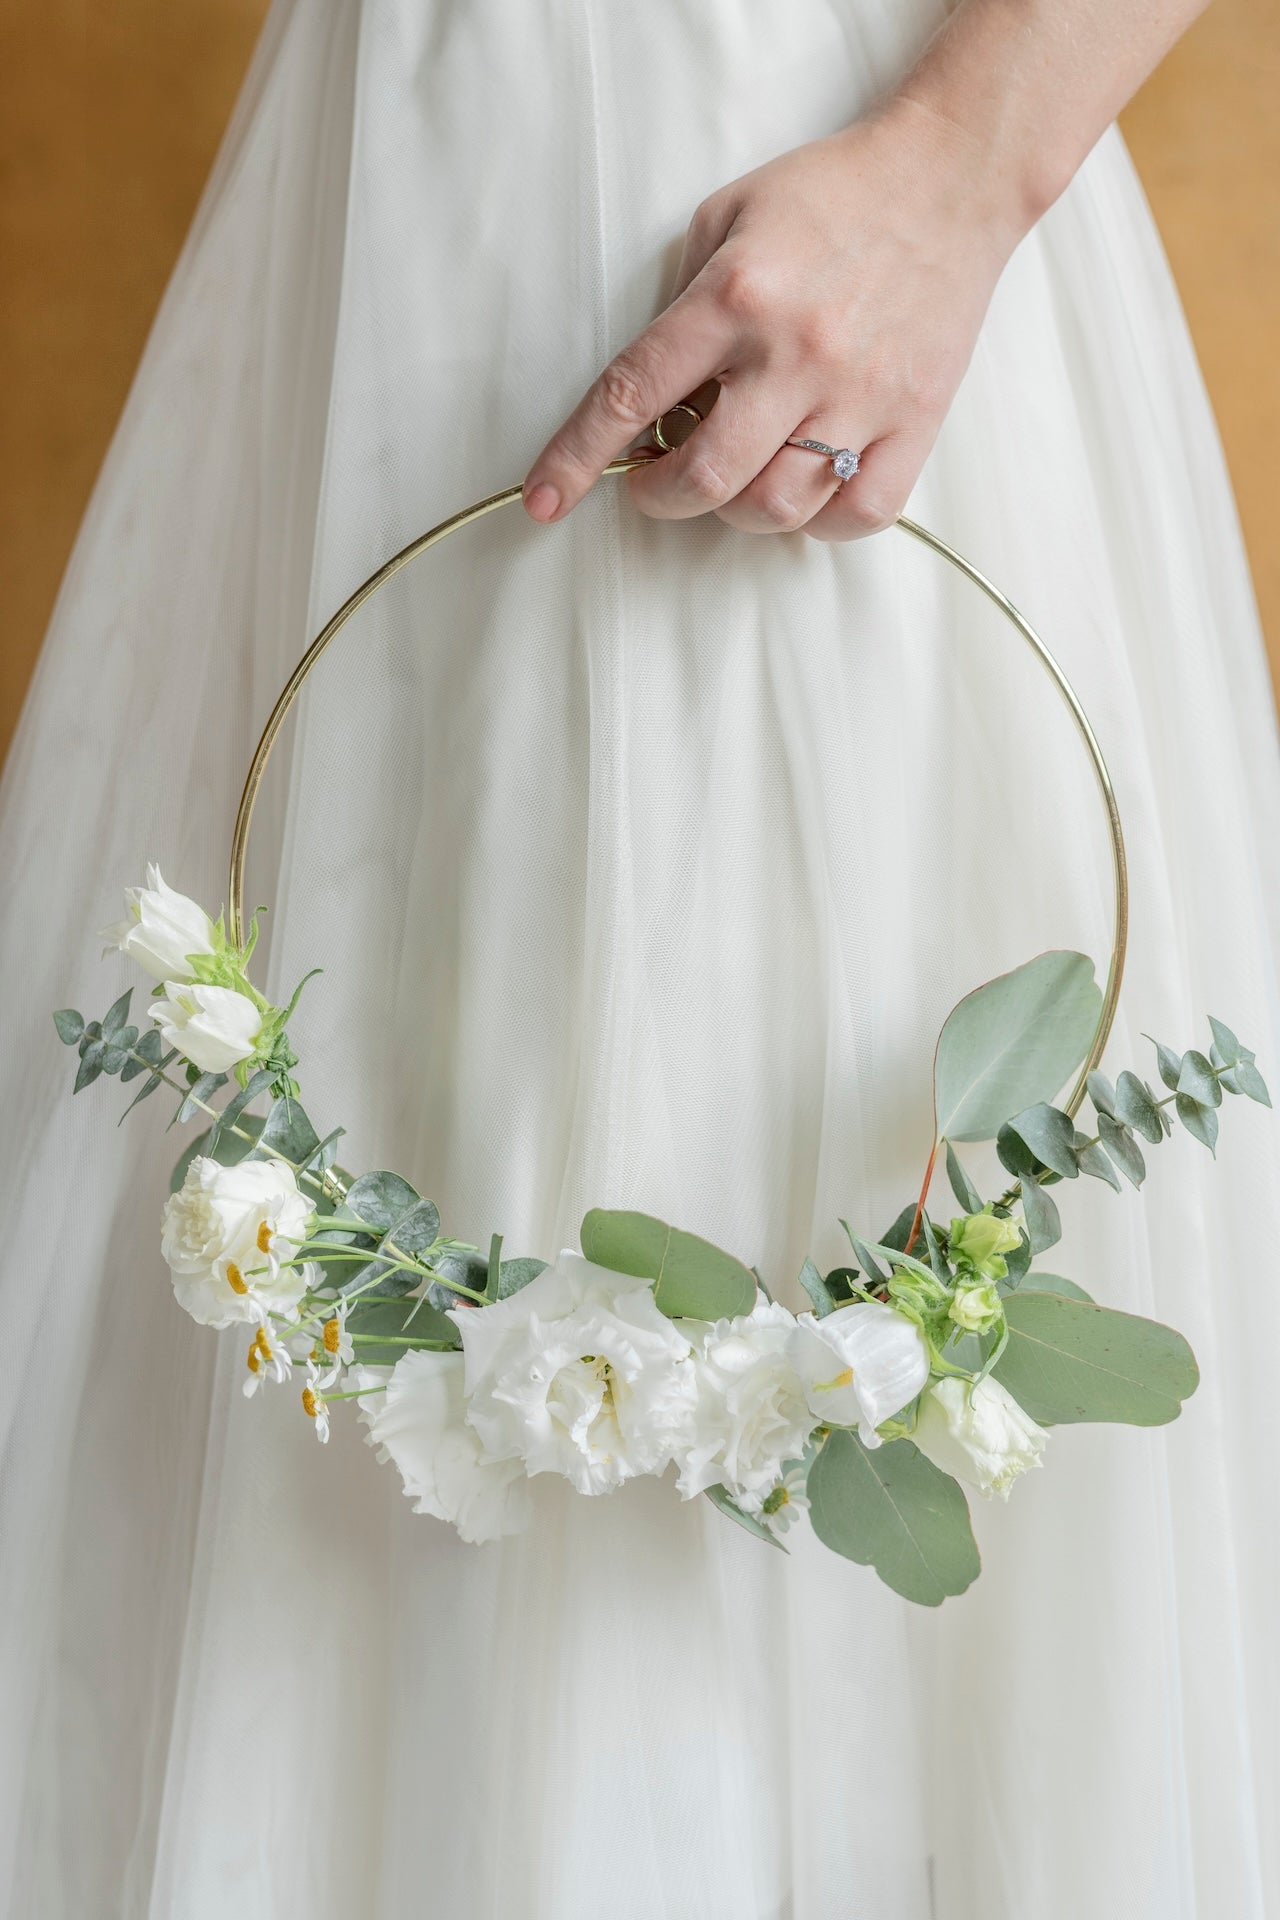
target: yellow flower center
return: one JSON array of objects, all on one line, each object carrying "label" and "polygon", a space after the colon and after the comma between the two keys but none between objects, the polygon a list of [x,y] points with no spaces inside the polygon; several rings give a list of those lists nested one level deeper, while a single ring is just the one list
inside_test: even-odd
[{"label": "yellow flower center", "polygon": [[273,1353],[265,1333],[265,1328],[260,1327],[256,1336],[255,1347],[260,1353],[263,1360],[269,1363],[273,1357]]},{"label": "yellow flower center", "polygon": [[322,1335],[324,1349],[330,1355],[334,1355],[338,1352],[340,1341],[341,1331],[338,1319],[334,1317],[325,1322]]},{"label": "yellow flower center", "polygon": [[272,1231],[269,1223],[264,1219],[259,1227],[256,1238],[257,1249],[265,1254],[270,1252],[271,1248]]},{"label": "yellow flower center", "polygon": [[238,1266],[234,1263],[228,1263],[226,1274],[228,1283],[236,1294],[245,1295],[249,1291],[248,1286]]},{"label": "yellow flower center", "polygon": [[831,1391],[853,1385],[853,1368],[849,1366],[828,1381],[815,1383],[814,1391]]},{"label": "yellow flower center", "polygon": [[319,1404],[317,1398],[310,1386],[303,1388],[301,1397],[304,1410],[310,1418],[314,1419],[318,1416]]},{"label": "yellow flower center", "polygon": [[247,1357],[247,1366],[250,1372],[255,1374],[259,1372],[261,1364],[258,1353],[256,1341],[249,1349]]}]

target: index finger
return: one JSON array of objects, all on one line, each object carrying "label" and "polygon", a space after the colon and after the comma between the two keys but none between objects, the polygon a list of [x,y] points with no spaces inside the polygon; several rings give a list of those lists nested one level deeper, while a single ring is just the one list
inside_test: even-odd
[{"label": "index finger", "polygon": [[665,410],[700,385],[722,373],[731,342],[728,326],[717,306],[695,283],[610,362],[566,421],[535,460],[524,485],[524,504],[532,517],[543,522],[559,519],[576,507],[610,462]]}]

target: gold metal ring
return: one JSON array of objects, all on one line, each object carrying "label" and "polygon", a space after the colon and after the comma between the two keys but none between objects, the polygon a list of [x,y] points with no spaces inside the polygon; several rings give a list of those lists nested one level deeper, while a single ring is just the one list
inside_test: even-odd
[{"label": "gold metal ring", "polygon": [[679,443],[670,443],[666,437],[663,426],[665,419],[674,414],[682,414],[693,419],[696,425],[703,424],[705,416],[695,405],[683,401],[667,409],[654,422],[652,430],[654,438],[662,452],[673,452]]},{"label": "gold metal ring", "polygon": [[[1106,816],[1112,859],[1113,895],[1113,941],[1102,1006],[1093,1040],[1065,1110],[1074,1117],[1084,1097],[1088,1075],[1100,1060],[1116,1014],[1127,947],[1129,895],[1124,841],[1114,788],[1099,743],[1075,691],[1049,647],[1007,596],[970,562],[938,536],[903,516],[895,525],[940,556],[980,589],[1011,623],[1048,674],[1070,714],[1089,757]],[[238,946],[245,940],[244,879],[249,835],[256,799],[273,745],[304,684],[319,659],[358,608],[406,565],[452,534],[523,497],[518,484],[468,506],[428,530],[387,561],[350,596],[311,643],[293,671],[272,710],[255,751],[241,795],[233,832],[228,894],[229,937]],[[646,464],[654,457],[650,449],[610,462],[605,474],[624,474]],[[683,411],[701,418],[696,409],[683,403],[669,412]]]}]

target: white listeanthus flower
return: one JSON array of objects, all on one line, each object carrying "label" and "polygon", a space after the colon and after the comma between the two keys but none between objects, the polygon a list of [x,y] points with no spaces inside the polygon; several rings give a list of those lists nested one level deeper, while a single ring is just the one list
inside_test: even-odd
[{"label": "white listeanthus flower", "polygon": [[251,998],[231,987],[173,980],[165,982],[163,995],[151,1002],[150,1015],[160,1029],[166,1045],[174,1047],[203,1072],[226,1073],[254,1055],[263,1029],[263,1013]]},{"label": "white listeanthus flower", "polygon": [[989,1377],[974,1384],[956,1376],[935,1381],[921,1399],[917,1423],[911,1437],[918,1448],[941,1470],[975,1487],[983,1496],[1008,1498],[1014,1480],[1037,1465],[1050,1436],[1037,1425],[1000,1383]]},{"label": "white listeanthus flower", "polygon": [[297,1307],[317,1271],[308,1264],[288,1265],[306,1235],[313,1207],[300,1190],[291,1168],[273,1160],[248,1160],[229,1168],[201,1155],[191,1162],[182,1187],[165,1204],[162,1219],[162,1251],[171,1271],[177,1301],[198,1323],[218,1329],[241,1323],[263,1323],[269,1315],[296,1317]]},{"label": "white listeanthus flower", "polygon": [[284,1339],[277,1337],[267,1322],[259,1325],[248,1350],[247,1363],[248,1377],[242,1386],[245,1397],[252,1398],[260,1387],[268,1383],[285,1384],[292,1374],[293,1360]]},{"label": "white listeanthus flower", "polygon": [[792,1359],[802,1381],[809,1410],[820,1422],[857,1428],[864,1445],[871,1448],[881,1445],[877,1427],[905,1407],[926,1385],[929,1375],[928,1349],[916,1323],[884,1302],[854,1302],[819,1319],[809,1312],[799,1317],[792,1346]]},{"label": "white listeanthus flower", "polygon": [[636,1476],[663,1472],[685,1433],[696,1391],[688,1339],[658,1310],[650,1282],[608,1270],[567,1249],[518,1294],[483,1308],[451,1311],[462,1337],[468,1420],[492,1458],[519,1457],[529,1473],[560,1472],[583,1494],[601,1494]]},{"label": "white listeanthus flower", "polygon": [[815,1422],[789,1353],[797,1322],[789,1310],[760,1296],[750,1315],[692,1327],[696,1401],[689,1439],[679,1453],[679,1491],[685,1499],[719,1483],[748,1511],[755,1511],[778,1484],[786,1464],[801,1455]]},{"label": "white listeanthus flower", "polygon": [[415,1510],[451,1523],[466,1543],[477,1544],[524,1530],[532,1511],[524,1464],[520,1458],[493,1459],[466,1418],[463,1354],[410,1350],[391,1369],[358,1367],[348,1377],[355,1386],[366,1389],[358,1403],[370,1444],[395,1465]]},{"label": "white listeanthus flower", "polygon": [[107,952],[118,950],[132,957],[155,981],[189,981],[195,977],[189,963],[192,956],[205,956],[217,951],[220,943],[216,926],[196,902],[168,887],[155,863],[146,869],[146,886],[125,889],[126,916],[121,922],[101,930]]}]

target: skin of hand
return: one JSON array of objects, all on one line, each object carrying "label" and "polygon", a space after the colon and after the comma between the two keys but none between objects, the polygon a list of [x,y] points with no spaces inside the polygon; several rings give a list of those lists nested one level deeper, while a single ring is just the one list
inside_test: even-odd
[{"label": "skin of hand", "polygon": [[[783,155],[708,197],[692,216],[671,304],[609,364],[534,463],[523,488],[525,507],[536,521],[560,520],[576,506],[599,476],[663,411],[695,393],[706,418],[675,451],[627,477],[636,505],[655,518],[685,518],[709,512],[748,532],[797,531],[830,541],[858,537],[891,525],[904,507],[965,370],[997,280],[1013,249],[1063,187],[1119,107],[1201,6],[1203,0],[963,0],[902,86],[866,117],[840,133]],[[841,487],[824,457],[783,444],[799,436],[860,452],[860,471]]]}]

